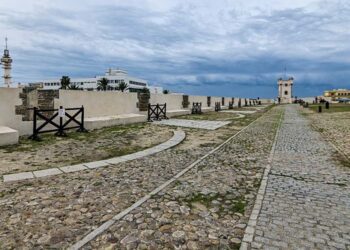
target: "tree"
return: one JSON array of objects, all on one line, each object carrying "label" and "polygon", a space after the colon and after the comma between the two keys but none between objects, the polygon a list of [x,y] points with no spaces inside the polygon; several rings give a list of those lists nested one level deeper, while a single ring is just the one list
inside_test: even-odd
[{"label": "tree", "polygon": [[163,94],[169,94],[169,90],[165,89],[163,90]]},{"label": "tree", "polygon": [[128,84],[123,81],[121,81],[118,85],[118,91],[119,89],[122,93],[123,92],[129,88]]},{"label": "tree", "polygon": [[98,89],[101,90],[106,91],[108,88],[109,82],[108,84],[108,79],[104,77],[105,78],[101,78],[98,82]]},{"label": "tree", "polygon": [[65,89],[69,88],[70,84],[70,78],[67,76],[62,76],[61,81],[60,79],[61,85],[61,89]]},{"label": "tree", "polygon": [[82,89],[78,87],[80,86],[74,83],[72,84],[71,84],[67,87],[71,90],[80,90]]}]

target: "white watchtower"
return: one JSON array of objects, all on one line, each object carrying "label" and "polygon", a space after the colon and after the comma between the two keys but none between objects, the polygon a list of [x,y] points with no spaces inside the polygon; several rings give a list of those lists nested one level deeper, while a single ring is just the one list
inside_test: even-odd
[{"label": "white watchtower", "polygon": [[3,76],[4,80],[4,82],[5,86],[10,87],[11,85],[11,71],[12,59],[11,59],[7,45],[7,38],[5,38],[5,47],[3,57],[1,58],[1,62],[3,66],[4,72]]},{"label": "white watchtower", "polygon": [[294,78],[292,77],[289,78],[285,80],[282,78],[278,79],[278,102],[281,103],[291,103],[293,102],[292,97],[292,90]]}]

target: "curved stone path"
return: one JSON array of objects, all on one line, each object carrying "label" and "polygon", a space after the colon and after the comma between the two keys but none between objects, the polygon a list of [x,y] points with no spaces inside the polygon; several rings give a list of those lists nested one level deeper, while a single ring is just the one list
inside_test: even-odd
[{"label": "curved stone path", "polygon": [[10,182],[23,180],[37,178],[52,176],[61,174],[66,173],[66,174],[74,172],[97,168],[104,167],[128,161],[137,159],[157,153],[175,146],[184,140],[186,136],[184,131],[178,130],[174,132],[173,137],[167,141],[156,146],[145,150],[130,154],[105,160],[86,163],[75,165],[56,168],[50,168],[42,170],[12,174],[4,175],[2,180],[5,182]]},{"label": "curved stone path", "polygon": [[285,109],[285,115],[277,137],[276,146],[272,156],[271,170],[267,177],[267,186],[261,188],[259,194],[264,196],[260,210],[253,212],[250,218],[249,225],[246,229],[245,235],[241,249],[350,249],[350,170],[337,162],[337,153],[332,146],[323,139],[320,134],[312,129],[309,123],[299,112],[296,105],[287,105]]}]

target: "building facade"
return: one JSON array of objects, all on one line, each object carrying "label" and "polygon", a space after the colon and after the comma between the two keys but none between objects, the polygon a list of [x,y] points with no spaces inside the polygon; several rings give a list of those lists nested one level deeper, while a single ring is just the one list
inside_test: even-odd
[{"label": "building facade", "polygon": [[334,89],[332,90],[328,90],[324,92],[324,97],[332,98],[330,99],[333,101],[338,101],[339,99],[346,98],[350,98],[350,90],[344,89]]},{"label": "building facade", "polygon": [[294,80],[293,77],[289,77],[291,78],[285,80],[282,78],[278,79],[278,103],[282,103],[280,104],[287,103],[292,103],[293,101],[292,91],[293,87]]},{"label": "building facade", "polygon": [[[118,88],[119,83],[126,83],[128,86],[128,92],[138,92],[145,88],[148,88],[148,84],[146,80],[134,77],[128,75],[127,71],[122,70],[118,69],[109,69],[104,75],[91,78],[71,78],[70,83],[81,89],[85,90],[89,90],[93,91],[98,89],[98,81],[105,77],[108,81],[109,89],[114,90]],[[42,86],[43,89],[61,89],[61,83],[60,79],[55,79],[53,80],[46,80],[29,84],[30,85]]]},{"label": "building facade", "polygon": [[3,56],[1,59],[1,63],[3,66],[4,74],[3,72],[4,84],[7,87],[11,87],[11,77],[12,59],[10,56],[9,51],[7,45],[7,38],[5,38],[5,47]]}]

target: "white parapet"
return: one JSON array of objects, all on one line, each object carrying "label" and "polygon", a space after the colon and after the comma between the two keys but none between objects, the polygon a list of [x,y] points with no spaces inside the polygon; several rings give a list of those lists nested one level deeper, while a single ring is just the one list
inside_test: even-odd
[{"label": "white parapet", "polygon": [[147,117],[146,115],[136,114],[122,114],[124,115],[106,116],[96,117],[86,118],[85,121],[85,128],[89,130],[92,129],[97,129],[105,127],[109,127],[119,125],[123,125],[127,124],[145,122],[147,121]]},{"label": "white parapet", "polygon": [[10,145],[13,144],[17,144],[19,139],[19,135],[18,131],[8,127],[0,126],[0,146]]}]

